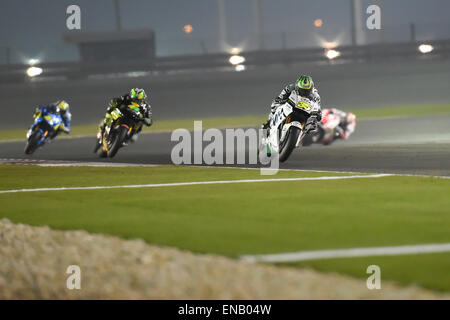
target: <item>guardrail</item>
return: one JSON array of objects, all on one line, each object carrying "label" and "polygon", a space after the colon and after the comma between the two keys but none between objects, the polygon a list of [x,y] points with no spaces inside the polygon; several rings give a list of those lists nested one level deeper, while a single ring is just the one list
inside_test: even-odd
[{"label": "guardrail", "polygon": [[[221,54],[213,54],[182,56],[158,57],[152,60],[148,59],[124,61],[82,62],[66,62],[42,63],[36,66],[43,69],[43,73],[38,77],[43,78],[57,78],[73,79],[86,78],[93,75],[102,75],[146,71],[158,71],[162,72],[198,69],[209,69],[230,67],[229,59],[231,54],[219,53]],[[425,58],[446,59],[450,58],[450,40],[437,40],[426,42],[434,49],[426,54],[422,53],[417,49],[422,42],[411,42],[375,44],[354,47],[348,46],[334,48],[340,55],[333,60],[343,63],[358,62],[385,61],[395,59],[413,59]],[[308,63],[324,63],[331,60],[325,55],[327,49],[319,48],[294,49],[241,52],[241,56],[245,57],[245,66],[261,66],[273,64]],[[0,65],[0,82],[8,83],[29,81],[26,71],[29,65],[15,64],[13,65]]]}]

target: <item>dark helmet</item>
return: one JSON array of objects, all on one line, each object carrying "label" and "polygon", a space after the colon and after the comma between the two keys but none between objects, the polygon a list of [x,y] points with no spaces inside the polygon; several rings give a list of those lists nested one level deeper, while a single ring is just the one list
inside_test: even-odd
[{"label": "dark helmet", "polygon": [[53,114],[59,114],[60,112],[60,111],[59,107],[55,104],[50,104],[48,107],[48,111]]},{"label": "dark helmet", "polygon": [[146,93],[145,93],[144,89],[134,88],[133,87],[130,91],[130,97],[131,99],[140,101],[146,99],[147,97]]},{"label": "dark helmet", "polygon": [[296,83],[296,89],[300,96],[305,97],[306,97],[310,96],[314,87],[314,83],[311,77],[307,75],[301,75],[298,79]]}]

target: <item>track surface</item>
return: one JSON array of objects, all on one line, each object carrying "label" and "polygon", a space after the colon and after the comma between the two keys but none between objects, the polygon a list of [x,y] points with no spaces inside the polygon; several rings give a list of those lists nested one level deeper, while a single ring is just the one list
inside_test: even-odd
[{"label": "track surface", "polygon": [[[330,146],[315,145],[297,150],[286,163],[281,164],[281,168],[286,168],[367,172],[380,172],[437,175],[450,176],[450,115],[414,117],[368,120],[360,120],[357,124],[356,132],[346,141],[338,141]],[[23,152],[24,142],[8,142],[0,143],[0,158],[19,159],[69,160],[78,161],[95,161],[152,164],[172,164],[170,155],[172,148],[177,142],[170,142],[170,133],[142,134],[136,143],[122,149],[114,159],[99,159],[92,151],[95,139],[91,138],[57,139],[36,152],[32,157],[26,156]]]}]

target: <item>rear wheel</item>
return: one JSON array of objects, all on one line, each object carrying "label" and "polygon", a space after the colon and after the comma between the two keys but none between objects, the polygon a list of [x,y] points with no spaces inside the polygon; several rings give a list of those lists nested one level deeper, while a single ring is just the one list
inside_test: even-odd
[{"label": "rear wheel", "polygon": [[39,130],[35,130],[30,136],[28,139],[27,143],[24,150],[25,154],[32,154],[38,147],[38,143],[41,137],[41,133]]},{"label": "rear wheel", "polygon": [[282,162],[286,161],[289,157],[294,149],[299,136],[301,133],[301,129],[297,128],[299,127],[291,126],[293,127],[290,127],[284,142],[283,141],[283,145],[281,145],[279,157],[279,161]]},{"label": "rear wheel", "polygon": [[121,126],[119,128],[115,130],[116,132],[112,134],[114,134],[113,141],[111,141],[110,147],[107,153],[108,157],[112,158],[113,157],[115,156],[118,151],[122,146],[128,132],[128,128]]}]

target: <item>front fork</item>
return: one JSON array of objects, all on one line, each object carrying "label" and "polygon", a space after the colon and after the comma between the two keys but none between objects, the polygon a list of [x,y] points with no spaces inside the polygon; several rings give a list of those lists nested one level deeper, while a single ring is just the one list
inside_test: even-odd
[{"label": "front fork", "polygon": [[37,124],[36,118],[35,120],[32,124],[27,132],[27,136],[26,134],[27,139],[29,138],[35,129]]}]

